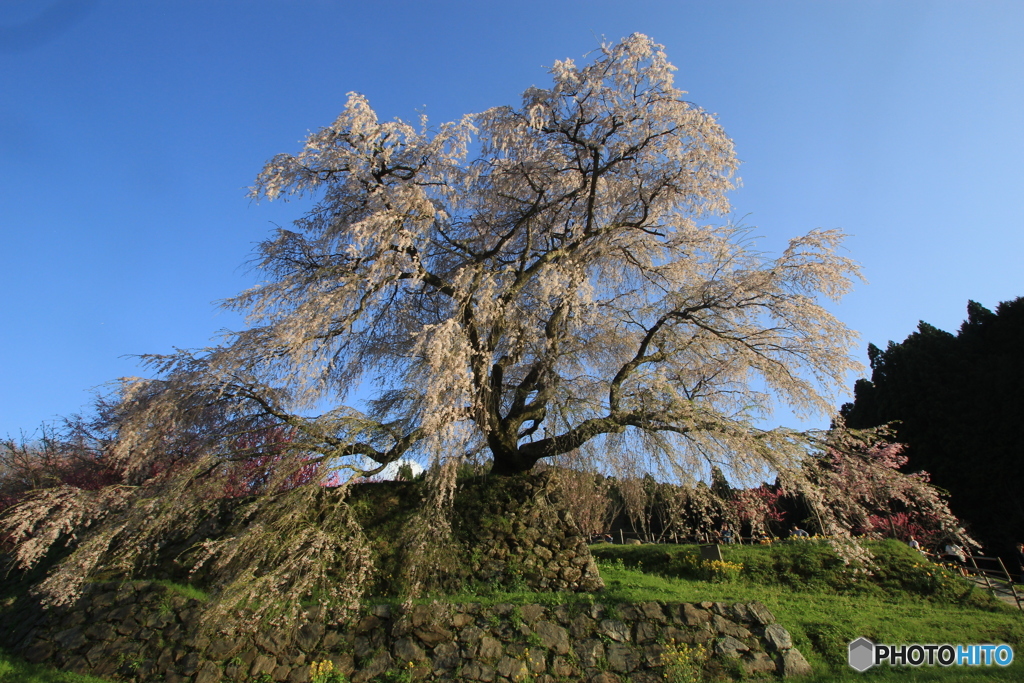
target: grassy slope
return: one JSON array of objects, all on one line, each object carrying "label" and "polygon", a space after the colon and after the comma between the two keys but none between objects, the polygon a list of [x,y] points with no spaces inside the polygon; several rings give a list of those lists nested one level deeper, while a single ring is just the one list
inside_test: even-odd
[{"label": "grassy slope", "polygon": [[[712,582],[694,579],[693,546],[594,546],[608,587],[603,593],[592,595],[474,592],[448,597],[451,601],[542,603],[589,601],[609,603],[655,600],[687,602],[713,601],[732,602],[761,601],[775,613],[817,672],[812,681],[1024,681],[1024,661],[1015,661],[1011,667],[877,668],[860,675],[846,666],[846,643],[860,635],[881,643],[1008,643],[1017,651],[1024,640],[1024,615],[988,598],[985,594],[950,573],[921,562],[919,556],[899,543],[876,544],[877,566],[871,578],[851,572],[823,543],[807,543],[766,547],[725,547],[724,560],[745,565],[738,581]],[[30,666],[13,657],[0,653],[0,683],[101,683],[97,679]]]},{"label": "grassy slope", "polygon": [[797,647],[805,654],[817,673],[814,681],[1000,681],[1024,681],[1024,661],[1018,659],[1009,667],[922,667],[874,668],[860,675],[846,665],[847,643],[859,636],[887,644],[930,643],[1007,643],[1023,658],[1020,646],[1024,641],[1024,614],[996,601],[952,573],[922,561],[915,552],[896,542],[873,545],[877,564],[872,577],[854,574],[831,553],[826,544],[806,543],[770,547],[730,547],[723,550],[723,560],[745,564],[740,581],[711,583],[660,574],[686,574],[690,565],[671,556],[696,553],[695,547],[637,546],[595,547],[608,587],[628,598],[649,596],[667,600],[740,602],[758,600],[767,605],[793,636]]}]

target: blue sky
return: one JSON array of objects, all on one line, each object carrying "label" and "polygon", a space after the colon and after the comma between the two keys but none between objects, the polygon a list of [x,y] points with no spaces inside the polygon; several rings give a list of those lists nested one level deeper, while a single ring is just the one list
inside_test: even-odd
[{"label": "blue sky", "polygon": [[642,31],[664,44],[689,99],[717,115],[739,150],[743,187],[732,194],[735,215],[756,228],[763,249],[777,252],[788,238],[815,228],[841,228],[852,235],[846,245],[869,279],[833,310],[863,336],[855,354],[866,364],[865,345],[903,339],[922,320],[955,332],[970,298],[989,306],[1022,295],[1024,169],[1024,2],[664,1],[354,2],[335,0],[4,0],[0,5],[0,321],[0,435],[15,434],[86,406],[92,389],[116,377],[141,373],[131,355],[205,345],[222,328],[239,327],[240,320],[212,305],[255,282],[244,265],[255,243],[301,214],[298,203],[252,204],[245,193],[265,161],[278,152],[296,152],[307,132],[332,122],[351,90],[364,93],[382,118],[414,119],[421,109],[436,123],[501,104],[515,104],[524,88],[548,84],[545,66],[568,57],[579,60],[600,41]]}]

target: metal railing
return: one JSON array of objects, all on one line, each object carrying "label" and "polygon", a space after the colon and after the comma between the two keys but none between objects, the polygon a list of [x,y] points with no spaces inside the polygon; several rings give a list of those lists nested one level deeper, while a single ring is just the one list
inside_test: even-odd
[{"label": "metal railing", "polygon": [[966,572],[978,582],[983,584],[995,597],[1012,596],[1018,608],[1024,611],[1024,605],[1021,594],[1017,591],[1012,578],[1001,558],[995,557],[968,555],[967,561],[963,566]]}]

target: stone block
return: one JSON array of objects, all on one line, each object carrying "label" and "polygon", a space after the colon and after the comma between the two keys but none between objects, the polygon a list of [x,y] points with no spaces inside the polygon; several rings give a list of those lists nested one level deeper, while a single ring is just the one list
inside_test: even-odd
[{"label": "stone block", "polygon": [[439,625],[433,624],[428,624],[414,630],[414,634],[428,647],[432,647],[438,643],[451,641],[453,637],[452,633]]},{"label": "stone block", "polygon": [[574,646],[574,650],[581,666],[585,668],[592,668],[597,666],[600,661],[605,659],[605,649],[602,641],[595,639],[587,639],[577,642]]},{"label": "stone block", "polygon": [[414,628],[422,626],[426,624],[435,622],[434,613],[430,605],[415,605],[413,608],[410,616],[411,624]]},{"label": "stone block", "polygon": [[731,613],[729,618],[741,624],[747,624],[752,623],[752,618],[746,605],[742,603],[736,603],[731,606]]},{"label": "stone block", "polygon": [[174,622],[174,617],[170,612],[158,611],[148,613],[143,622],[146,627],[159,630],[165,628]]},{"label": "stone block", "polygon": [[355,668],[354,656],[350,653],[341,653],[337,654],[333,654],[327,657],[334,665],[335,670],[340,672],[342,675],[347,677],[351,675]]},{"label": "stone block", "polygon": [[549,621],[540,621],[535,624],[534,630],[542,646],[552,651],[558,655],[564,655],[569,653],[570,648],[569,635],[567,630]]},{"label": "stone block", "polygon": [[571,662],[568,658],[560,656],[556,656],[552,658],[551,667],[551,672],[555,677],[565,679],[577,679],[579,674],[579,670],[577,666]]},{"label": "stone block", "polygon": [[204,661],[199,665],[194,679],[194,683],[221,683],[223,677],[223,673],[220,667],[212,661]]},{"label": "stone block", "polygon": [[213,640],[206,652],[207,656],[214,660],[221,660],[229,658],[244,647],[244,641],[238,639],[225,637],[218,637]]},{"label": "stone block", "polygon": [[642,671],[638,670],[633,672],[629,677],[629,683],[664,683],[664,679],[661,672],[656,673],[652,671]]},{"label": "stone block", "polygon": [[647,621],[642,621],[636,624],[635,631],[635,638],[637,643],[647,643],[658,639],[662,630],[657,624]]},{"label": "stone block", "polygon": [[673,626],[669,626],[661,628],[661,636],[660,640],[667,643],[672,642],[688,642],[689,632]]},{"label": "stone block", "polygon": [[536,604],[526,605],[521,607],[520,612],[523,620],[528,624],[532,625],[544,616],[547,610],[544,606]]},{"label": "stone block", "polygon": [[663,604],[653,601],[643,603],[639,606],[639,610],[645,619],[661,623],[667,622]]},{"label": "stone block", "polygon": [[711,627],[718,634],[731,636],[738,639],[743,639],[751,636],[750,631],[744,627],[737,624],[717,614],[712,616]]},{"label": "stone block", "polygon": [[778,673],[785,678],[804,676],[811,674],[812,670],[809,664],[800,652],[795,648],[782,651],[778,664]]},{"label": "stone block", "polygon": [[118,672],[119,666],[116,659],[107,658],[103,658],[93,665],[91,674],[96,677],[108,678],[112,677]]},{"label": "stone block", "polygon": [[489,636],[482,636],[479,647],[477,651],[477,657],[486,662],[496,662],[503,654],[503,647],[501,642],[496,639]]},{"label": "stone block", "polygon": [[185,636],[181,624],[176,623],[172,623],[163,629],[163,635],[166,640],[172,642],[176,642],[180,640]]},{"label": "stone block", "polygon": [[376,649],[371,643],[369,638],[362,636],[354,638],[353,649],[354,653],[357,658],[361,659],[369,657]]},{"label": "stone block", "polygon": [[64,650],[74,650],[79,648],[86,644],[87,640],[81,628],[74,627],[57,633],[54,637],[54,641]]},{"label": "stone block", "polygon": [[333,650],[343,639],[342,633],[334,630],[328,630],[323,637],[322,648],[327,651]]},{"label": "stone block", "polygon": [[420,648],[412,638],[399,638],[394,644],[392,650],[396,660],[401,663],[414,662],[418,662],[426,660],[426,655],[422,648]]},{"label": "stone block", "polygon": [[188,653],[183,657],[176,667],[179,673],[186,675],[192,675],[198,669],[199,663],[199,654],[193,651]]},{"label": "stone block", "polygon": [[478,662],[472,661],[467,664],[462,670],[461,674],[463,679],[474,681],[481,681],[488,683],[494,680],[497,674],[496,670],[492,667]]},{"label": "stone block", "polygon": [[117,594],[112,591],[108,591],[93,596],[89,602],[90,606],[94,611],[105,607],[113,606],[117,600]]},{"label": "stone block", "polygon": [[738,658],[741,653],[749,651],[750,648],[743,642],[731,636],[722,636],[715,641],[714,652],[720,656],[727,658]]},{"label": "stone block", "polygon": [[498,674],[508,679],[517,681],[525,679],[529,673],[527,665],[524,661],[505,656],[501,659],[496,666]]},{"label": "stone block", "polygon": [[444,642],[435,646],[432,652],[432,657],[435,670],[441,669],[445,670],[449,670],[457,668],[462,660],[458,646],[451,642]]},{"label": "stone block", "polygon": [[175,658],[173,649],[166,648],[161,651],[156,660],[156,665],[159,670],[167,670],[172,669]]},{"label": "stone block", "polygon": [[54,647],[53,643],[46,641],[37,641],[21,654],[28,661],[32,663],[40,663],[51,659],[54,653]]},{"label": "stone block", "polygon": [[116,624],[116,632],[121,635],[130,635],[137,634],[140,629],[139,623],[133,617],[128,617],[123,621]]},{"label": "stone block", "polygon": [[773,673],[777,671],[777,664],[765,652],[750,652],[742,658],[742,668],[745,675],[750,676]]},{"label": "stone block", "polygon": [[625,620],[634,621],[643,617],[643,613],[638,606],[630,603],[618,603],[615,608],[619,618]]},{"label": "stone block", "polygon": [[190,606],[179,611],[179,616],[180,620],[188,631],[194,631],[199,625],[201,617],[201,609],[197,606],[191,606],[194,601],[190,600],[189,601]]},{"label": "stone block", "polygon": [[484,631],[480,628],[474,625],[466,626],[459,634],[458,639],[461,643],[474,644],[479,643],[480,639],[484,636]]},{"label": "stone block", "polygon": [[307,622],[297,630],[294,636],[294,645],[304,652],[310,652],[314,650],[326,631],[322,622]]},{"label": "stone block", "polygon": [[547,671],[547,651],[541,648],[529,648],[525,654],[525,661],[530,672],[535,675]]},{"label": "stone block", "polygon": [[619,673],[628,673],[634,670],[639,664],[639,656],[631,647],[623,643],[611,643],[606,646],[606,657],[609,669]]},{"label": "stone block", "polygon": [[276,657],[262,654],[258,654],[254,660],[249,672],[250,677],[256,678],[265,673],[269,675],[273,672],[277,665]]},{"label": "stone block", "polygon": [[569,565],[562,568],[560,572],[560,575],[563,580],[569,583],[577,583],[582,577],[582,571],[577,567]]},{"label": "stone block", "polygon": [[291,642],[290,634],[282,630],[277,630],[257,635],[255,639],[255,643],[258,647],[271,654],[276,656],[281,654]]},{"label": "stone block", "polygon": [[611,619],[606,619],[601,621],[600,626],[598,630],[600,634],[614,641],[621,642],[628,642],[630,639],[630,629],[622,621]]},{"label": "stone block", "polygon": [[569,632],[574,640],[580,640],[589,637],[594,633],[596,625],[594,620],[585,615],[580,614],[573,618],[569,625]]},{"label": "stone block", "polygon": [[691,626],[696,626],[706,624],[711,621],[711,615],[707,610],[688,603],[685,603],[680,606],[680,620],[684,625]]},{"label": "stone block", "polygon": [[133,617],[138,614],[138,609],[133,605],[123,605],[115,607],[106,614],[106,619],[110,621],[123,622]]},{"label": "stone block", "polygon": [[650,668],[662,666],[662,656],[666,650],[665,646],[660,643],[651,643],[643,647],[642,652],[644,664]]},{"label": "stone block", "polygon": [[96,643],[85,653],[85,657],[89,661],[92,668],[97,666],[108,656],[106,643]]},{"label": "stone block", "polygon": [[765,628],[764,638],[769,650],[786,650],[793,647],[793,643],[792,638],[788,631],[780,625],[776,624],[771,624]]},{"label": "stone block", "polygon": [[396,668],[397,664],[388,652],[382,651],[374,657],[358,671],[351,676],[352,683],[367,683],[382,674]]},{"label": "stone block", "polygon": [[72,656],[64,666],[64,668],[73,672],[84,675],[90,673],[92,668],[90,664],[84,656]]},{"label": "stone block", "polygon": [[747,611],[756,622],[763,626],[775,623],[775,617],[762,603],[754,601],[748,604],[747,607]]}]

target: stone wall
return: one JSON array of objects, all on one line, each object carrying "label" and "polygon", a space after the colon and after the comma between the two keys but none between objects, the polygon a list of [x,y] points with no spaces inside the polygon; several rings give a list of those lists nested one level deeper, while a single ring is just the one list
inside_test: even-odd
[{"label": "stone wall", "polygon": [[494,479],[483,479],[463,485],[456,494],[454,528],[469,561],[464,564],[464,580],[511,587],[516,585],[538,591],[592,592],[605,587],[585,538],[575,525],[561,497],[565,495],[549,473]]},{"label": "stone wall", "polygon": [[652,683],[663,679],[662,655],[670,643],[701,643],[713,652],[711,667],[726,675],[794,676],[811,671],[786,631],[762,604],[676,603],[545,605],[424,604],[405,610],[385,605],[367,608],[357,622],[346,628],[328,628],[313,620],[294,632],[265,633],[254,637],[208,637],[198,633],[199,603],[155,583],[144,582],[94,584],[74,608],[41,609],[25,601],[3,615],[2,637],[6,645],[29,660],[106,678],[140,682],[201,683],[268,681],[308,682],[311,663],[328,659],[353,683],[394,680],[394,672],[409,672],[403,680],[559,683],[569,681]]}]

